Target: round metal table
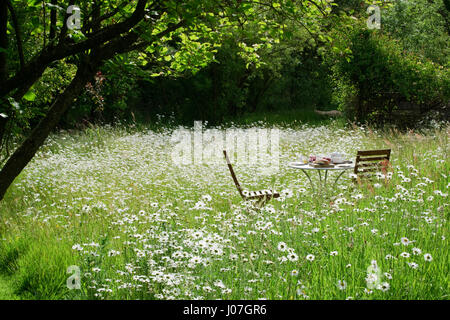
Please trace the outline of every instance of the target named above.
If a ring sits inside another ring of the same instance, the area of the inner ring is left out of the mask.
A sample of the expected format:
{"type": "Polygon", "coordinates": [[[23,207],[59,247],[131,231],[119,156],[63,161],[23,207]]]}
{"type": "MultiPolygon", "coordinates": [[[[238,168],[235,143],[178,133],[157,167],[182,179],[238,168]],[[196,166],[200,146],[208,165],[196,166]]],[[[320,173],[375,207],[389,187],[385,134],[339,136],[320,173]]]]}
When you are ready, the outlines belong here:
{"type": "Polygon", "coordinates": [[[311,177],[308,173],[308,171],[317,171],[319,176],[319,181],[320,187],[326,188],[327,178],[329,170],[334,171],[342,171],[337,177],[334,182],[333,187],[334,187],[339,179],[343,174],[347,170],[353,170],[355,166],[352,161],[341,164],[334,164],[334,167],[319,167],[313,166],[309,163],[291,162],[289,163],[289,167],[296,169],[300,169],[308,178],[311,184],[313,191],[315,191],[314,185],[312,181],[311,177]],[[322,180],[322,176],[321,171],[325,171],[324,180],[322,180]]]}

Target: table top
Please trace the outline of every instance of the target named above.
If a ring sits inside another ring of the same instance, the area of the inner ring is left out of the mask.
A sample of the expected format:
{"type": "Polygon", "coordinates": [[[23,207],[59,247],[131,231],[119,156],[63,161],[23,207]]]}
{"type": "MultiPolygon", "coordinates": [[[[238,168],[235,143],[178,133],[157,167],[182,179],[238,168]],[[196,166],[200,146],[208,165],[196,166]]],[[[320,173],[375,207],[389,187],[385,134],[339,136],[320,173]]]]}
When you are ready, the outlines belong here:
{"type": "Polygon", "coordinates": [[[287,165],[292,168],[306,170],[345,170],[354,169],[355,165],[354,162],[348,163],[338,164],[334,164],[334,167],[315,167],[310,165],[310,163],[291,162],[287,165]]]}

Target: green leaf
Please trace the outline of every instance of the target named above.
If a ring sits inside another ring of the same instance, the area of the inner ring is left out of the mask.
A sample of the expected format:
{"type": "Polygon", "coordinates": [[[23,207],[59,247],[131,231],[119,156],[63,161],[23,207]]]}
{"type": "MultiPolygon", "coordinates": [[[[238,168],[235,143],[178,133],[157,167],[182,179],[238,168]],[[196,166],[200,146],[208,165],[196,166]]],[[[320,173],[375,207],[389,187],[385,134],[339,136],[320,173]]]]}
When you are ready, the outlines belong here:
{"type": "Polygon", "coordinates": [[[10,97],[8,99],[9,102],[15,109],[20,110],[20,106],[18,102],[17,101],[16,102],[14,98],[10,97]]]}
{"type": "Polygon", "coordinates": [[[23,97],[25,100],[30,101],[34,101],[36,98],[36,94],[32,91],[31,90],[27,92],[23,97]]]}

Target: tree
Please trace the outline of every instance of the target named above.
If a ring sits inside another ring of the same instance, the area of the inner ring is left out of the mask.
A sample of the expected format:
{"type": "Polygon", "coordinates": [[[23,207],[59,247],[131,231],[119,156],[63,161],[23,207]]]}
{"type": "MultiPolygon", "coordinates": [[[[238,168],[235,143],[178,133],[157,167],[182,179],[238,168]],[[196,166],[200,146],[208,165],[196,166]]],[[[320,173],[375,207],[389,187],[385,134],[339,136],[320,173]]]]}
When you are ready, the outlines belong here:
{"type": "MultiPolygon", "coordinates": [[[[0,0],[0,97],[2,105],[0,116],[0,142],[3,146],[5,127],[18,104],[24,98],[33,99],[32,87],[41,77],[45,70],[57,61],[66,60],[76,65],[77,71],[71,82],[56,98],[40,121],[6,161],[0,172],[0,201],[4,196],[6,191],[15,179],[34,156],[49,134],[57,125],[62,115],[76,98],[105,61],[132,51],[139,50],[145,57],[146,63],[151,62],[149,76],[157,76],[163,74],[175,74],[189,68],[197,70],[211,61],[223,35],[228,35],[246,24],[264,20],[266,26],[258,30],[267,39],[281,36],[284,26],[284,19],[294,19],[312,34],[317,31],[317,18],[325,15],[326,3],[317,1],[223,0],[187,0],[183,1],[139,0],[52,1],[48,3],[37,0],[0,0]],[[32,48],[34,53],[24,58],[20,27],[26,23],[16,17],[14,8],[20,5],[38,9],[42,4],[42,15],[31,24],[44,39],[41,49],[32,48]],[[8,53],[13,50],[7,45],[11,33],[9,26],[14,26],[15,40],[20,63],[16,70],[9,68],[8,53]],[[70,30],[67,23],[72,16],[66,13],[66,9],[76,4],[80,6],[82,19],[80,30],[70,30]],[[47,30],[48,22],[46,7],[50,7],[50,26],[47,30]],[[64,14],[63,19],[57,19],[57,11],[64,14]]],[[[250,63],[257,63],[256,49],[242,42],[242,49],[250,63]]]]}

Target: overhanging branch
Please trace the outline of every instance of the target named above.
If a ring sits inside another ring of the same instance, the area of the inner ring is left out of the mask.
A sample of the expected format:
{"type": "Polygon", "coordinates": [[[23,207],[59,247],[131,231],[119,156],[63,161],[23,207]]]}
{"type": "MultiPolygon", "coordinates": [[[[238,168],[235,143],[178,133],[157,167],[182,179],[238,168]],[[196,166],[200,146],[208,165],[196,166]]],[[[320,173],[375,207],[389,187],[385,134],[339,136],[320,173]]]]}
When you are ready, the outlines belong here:
{"type": "Polygon", "coordinates": [[[21,36],[20,29],[15,11],[13,6],[10,0],[6,0],[9,11],[11,15],[11,17],[15,31],[17,46],[21,68],[23,68],[25,64],[21,36]]]}

